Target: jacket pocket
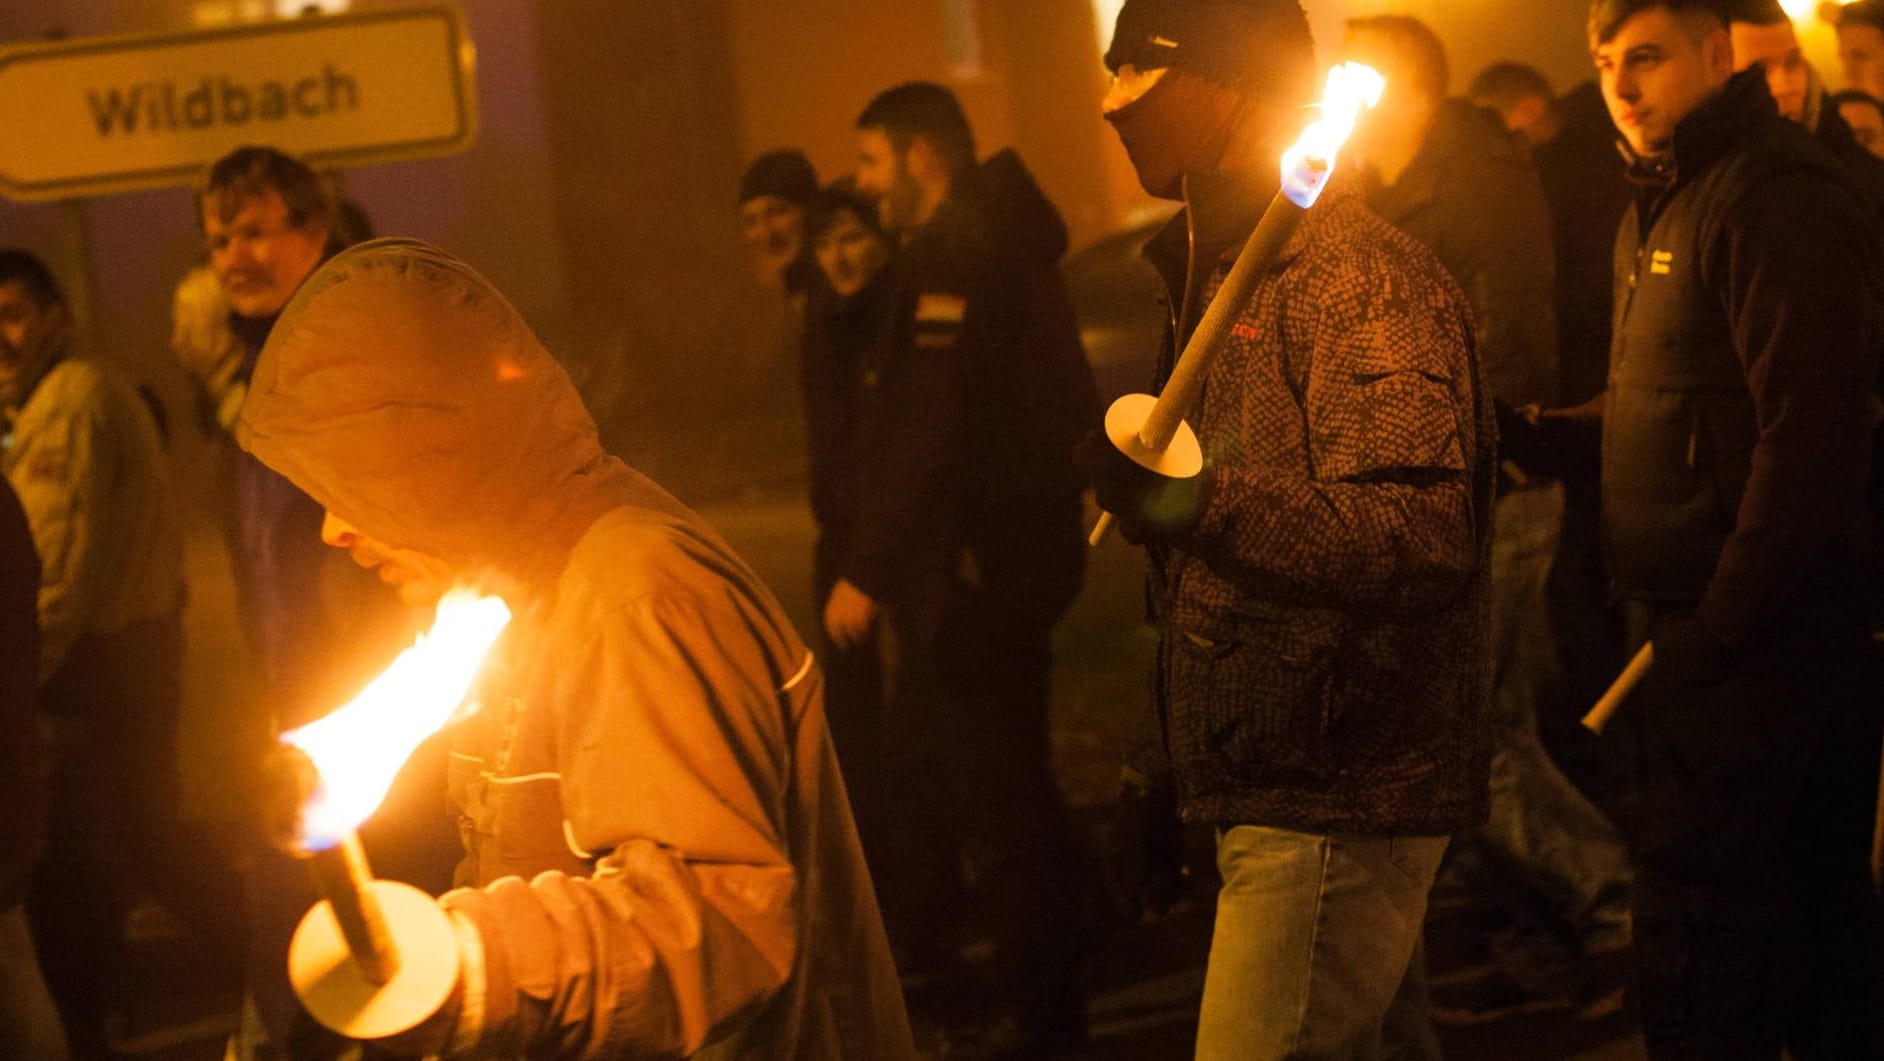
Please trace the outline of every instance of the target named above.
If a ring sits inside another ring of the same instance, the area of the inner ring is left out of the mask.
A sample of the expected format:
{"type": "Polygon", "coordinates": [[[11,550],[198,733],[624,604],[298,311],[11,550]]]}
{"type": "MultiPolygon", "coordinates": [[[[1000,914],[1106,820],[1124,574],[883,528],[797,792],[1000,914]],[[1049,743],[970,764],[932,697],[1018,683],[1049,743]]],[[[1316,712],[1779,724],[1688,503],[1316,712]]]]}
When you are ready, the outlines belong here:
{"type": "Polygon", "coordinates": [[[1169,728],[1173,761],[1181,778],[1193,779],[1196,791],[1221,793],[1274,785],[1321,785],[1340,772],[1332,734],[1335,726],[1334,665],[1343,623],[1332,614],[1297,613],[1274,625],[1235,624],[1217,636],[1192,630],[1172,630],[1167,661],[1169,728]]]}

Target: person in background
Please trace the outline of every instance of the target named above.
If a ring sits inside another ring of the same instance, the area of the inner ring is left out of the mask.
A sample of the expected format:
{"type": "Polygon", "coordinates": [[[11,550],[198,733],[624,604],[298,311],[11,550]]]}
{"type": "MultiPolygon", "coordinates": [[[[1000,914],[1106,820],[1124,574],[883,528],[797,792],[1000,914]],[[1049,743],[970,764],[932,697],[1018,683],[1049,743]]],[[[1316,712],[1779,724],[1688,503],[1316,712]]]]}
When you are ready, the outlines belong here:
{"type": "MultiPolygon", "coordinates": [[[[1544,1007],[1575,1007],[1595,1015],[1620,1004],[1620,975],[1608,975],[1601,956],[1621,954],[1628,941],[1630,871],[1626,849],[1611,823],[1565,778],[1540,741],[1538,720],[1563,693],[1546,591],[1563,527],[1564,493],[1556,478],[1528,475],[1506,460],[1496,504],[1492,556],[1493,747],[1490,821],[1468,839],[1481,850],[1489,881],[1477,889],[1503,898],[1514,929],[1499,937],[1493,973],[1435,994],[1435,1019],[1472,1023],[1544,1007]]],[[[1526,142],[1507,131],[1497,114],[1449,95],[1445,46],[1426,24],[1405,15],[1381,15],[1349,20],[1342,54],[1380,69],[1388,83],[1380,105],[1357,126],[1354,146],[1370,208],[1432,249],[1470,299],[1478,327],[1477,349],[1490,396],[1503,410],[1539,409],[1557,404],[1560,384],[1551,215],[1526,142]]]]}
{"type": "Polygon", "coordinates": [[[504,599],[515,618],[483,669],[482,710],[453,727],[451,794],[466,846],[457,889],[442,897],[460,954],[460,989],[419,1029],[383,1046],[417,1056],[721,1057],[743,1061],[914,1058],[905,1011],[824,718],[822,672],[758,577],[707,525],[654,483],[605,453],[574,385],[508,302],[466,264],[415,240],[376,240],[339,254],[308,281],[284,311],[258,362],[236,431],[243,447],[316,498],[325,511],[322,539],[421,604],[460,584],[481,584],[504,599]]]}
{"type": "Polygon", "coordinates": [[[1877,99],[1884,99],[1884,0],[1858,0],[1837,8],[1835,23],[1839,54],[1846,88],[1861,91],[1877,99]]]}
{"type": "Polygon", "coordinates": [[[762,282],[783,288],[800,318],[817,269],[806,253],[804,227],[807,204],[819,189],[814,168],[804,154],[795,150],[777,150],[759,156],[748,167],[740,182],[737,211],[740,229],[762,282]]]}
{"type": "Polygon", "coordinates": [[[183,560],[168,474],[152,416],[133,384],[103,362],[71,352],[73,323],[57,282],[42,261],[23,250],[0,250],[0,399],[8,424],[0,464],[26,515],[40,564],[38,589],[37,718],[48,736],[50,837],[30,885],[26,910],[73,1055],[86,1061],[108,1055],[106,1024],[114,1005],[114,971],[122,964],[125,918],[138,898],[152,894],[234,973],[247,938],[239,880],[212,845],[183,828],[178,818],[177,728],[181,707],[183,560]]]}
{"type": "MultiPolygon", "coordinates": [[[[197,217],[207,247],[209,268],[220,287],[228,326],[239,354],[217,405],[220,416],[242,404],[254,362],[279,312],[299,285],[330,252],[334,206],[313,171],[301,161],[267,146],[246,146],[222,157],[205,172],[195,198],[197,217]]],[[[253,610],[244,618],[261,661],[264,686],[276,728],[285,730],[303,724],[343,701],[349,692],[343,683],[355,677],[334,666],[339,638],[321,590],[326,558],[318,543],[320,512],[307,496],[251,458],[236,455],[235,516],[240,543],[233,557],[239,586],[253,610]]],[[[231,352],[212,343],[216,365],[226,366],[231,352]]]]}
{"type": "MultiPolygon", "coordinates": [[[[1490,743],[1485,701],[1495,436],[1488,388],[1479,378],[1468,301],[1433,252],[1366,209],[1357,172],[1338,171],[1276,265],[1243,306],[1192,420],[1206,455],[1200,476],[1172,480],[1146,473],[1096,432],[1080,450],[1098,499],[1128,540],[1146,545],[1153,569],[1147,597],[1160,639],[1144,736],[1128,751],[1120,806],[1172,806],[1185,819],[1215,825],[1221,879],[1195,1055],[1208,1061],[1375,1056],[1383,1040],[1430,1058],[1439,1053],[1426,1012],[1420,935],[1429,892],[1451,834],[1485,821],[1490,743]]],[[[1274,161],[1301,130],[1316,71],[1306,16],[1296,0],[1239,3],[1127,1],[1104,60],[1115,76],[1103,106],[1148,194],[1183,201],[1186,209],[1145,246],[1168,291],[1174,319],[1153,389],[1162,383],[1277,186],[1274,161]]],[[[1118,836],[1122,884],[1152,879],[1133,870],[1134,844],[1156,838],[1152,830],[1118,836]]]]}
{"type": "Polygon", "coordinates": [[[1860,143],[1836,106],[1827,104],[1827,94],[1816,70],[1805,60],[1793,20],[1777,0],[1729,0],[1730,32],[1736,72],[1758,64],[1764,69],[1768,88],[1783,117],[1805,127],[1842,165],[1853,182],[1866,196],[1884,224],[1884,164],[1860,143]]]}
{"type": "Polygon", "coordinates": [[[1064,222],[1012,150],[978,161],[972,129],[953,92],[917,81],[891,88],[873,99],[858,118],[857,192],[874,200],[882,225],[900,241],[881,371],[859,419],[858,510],[822,618],[837,647],[863,645],[883,621],[896,643],[897,667],[884,736],[886,769],[900,781],[894,812],[925,845],[879,859],[892,940],[920,961],[955,964],[968,945],[987,941],[996,1007],[980,1024],[1016,1056],[1046,1056],[1084,1041],[1085,873],[1049,764],[1048,716],[1053,628],[1079,591],[1085,563],[1081,484],[1071,450],[1098,419],[1096,392],[1059,267],[1068,239],[1064,222]]]}
{"type": "Polygon", "coordinates": [[[37,603],[40,568],[28,520],[10,481],[0,475],[0,642],[9,650],[0,654],[0,1059],[65,1061],[67,1051],[59,1014],[46,985],[24,906],[31,875],[46,843],[47,796],[44,756],[34,708],[39,662],[37,603]]]}
{"type": "Polygon", "coordinates": [[[1840,92],[1830,97],[1840,115],[1851,129],[1854,139],[1866,150],[1880,159],[1884,159],[1884,103],[1862,91],[1853,89],[1840,92]]]}
{"type": "Polygon", "coordinates": [[[1627,606],[1633,640],[1653,645],[1653,664],[1614,724],[1635,726],[1641,750],[1634,955],[1645,1039],[1652,1058],[1867,1057],[1884,1055],[1884,913],[1867,877],[1879,738],[1856,694],[1866,635],[1866,581],[1876,562],[1876,526],[1865,499],[1884,318],[1884,243],[1876,217],[1839,162],[1805,128],[1781,118],[1762,70],[1735,71],[1728,10],[1719,0],[1596,0],[1588,15],[1591,53],[1637,189],[1614,256],[1618,305],[1602,438],[1603,517],[1616,596],[1627,606]]]}
{"type": "MultiPolygon", "coordinates": [[[[891,347],[894,285],[890,270],[892,250],[871,203],[844,191],[829,188],[812,197],[806,208],[805,239],[822,277],[811,289],[801,347],[800,380],[808,430],[811,510],[819,532],[813,556],[813,602],[820,616],[838,577],[839,564],[851,546],[861,499],[857,472],[866,459],[863,424],[881,384],[891,347]]],[[[827,682],[826,710],[845,775],[864,848],[873,865],[898,856],[891,848],[916,840],[886,826],[895,818],[884,811],[891,796],[881,762],[886,675],[880,631],[872,630],[858,643],[840,647],[821,629],[820,651],[827,682]]]]}

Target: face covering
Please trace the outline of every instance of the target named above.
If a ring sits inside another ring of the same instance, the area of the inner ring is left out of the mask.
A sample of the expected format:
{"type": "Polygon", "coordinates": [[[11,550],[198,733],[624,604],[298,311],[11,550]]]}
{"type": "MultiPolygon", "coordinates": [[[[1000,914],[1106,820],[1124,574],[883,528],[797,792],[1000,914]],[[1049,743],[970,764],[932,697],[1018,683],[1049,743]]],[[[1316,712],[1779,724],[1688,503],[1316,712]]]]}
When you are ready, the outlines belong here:
{"type": "Polygon", "coordinates": [[[1159,198],[1181,200],[1183,175],[1216,171],[1249,106],[1244,95],[1173,67],[1139,99],[1106,115],[1124,146],[1145,191],[1159,198]]]}

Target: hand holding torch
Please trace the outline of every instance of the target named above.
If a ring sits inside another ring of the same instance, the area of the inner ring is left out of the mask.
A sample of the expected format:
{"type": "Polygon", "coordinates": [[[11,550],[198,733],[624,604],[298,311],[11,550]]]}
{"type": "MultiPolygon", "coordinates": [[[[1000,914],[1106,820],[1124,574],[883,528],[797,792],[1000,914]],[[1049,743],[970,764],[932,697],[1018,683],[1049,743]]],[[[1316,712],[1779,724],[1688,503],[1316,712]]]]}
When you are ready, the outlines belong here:
{"type": "MultiPolygon", "coordinates": [[[[1205,311],[1160,395],[1128,394],[1116,400],[1105,417],[1105,434],[1120,451],[1144,468],[1171,478],[1189,478],[1203,470],[1201,445],[1182,417],[1194,402],[1216,358],[1261,278],[1275,265],[1306,212],[1315,203],[1331,177],[1339,151],[1353,131],[1360,109],[1377,104],[1386,83],[1375,70],[1355,62],[1331,69],[1319,117],[1282,157],[1280,188],[1205,311]]],[[[1114,517],[1103,513],[1088,541],[1097,547],[1109,533],[1114,517]]]]}
{"type": "Polygon", "coordinates": [[[326,1027],[355,1040],[387,1039],[416,1027],[439,1011],[456,987],[460,971],[457,940],[447,915],[421,890],[402,883],[374,879],[355,830],[379,806],[400,767],[423,740],[446,723],[464,698],[483,658],[510,618],[503,601],[455,591],[441,601],[433,628],[346,706],[307,726],[283,735],[284,756],[299,773],[301,791],[295,840],[325,898],[308,911],[295,931],[288,956],[290,980],[308,1012],[326,1027]]]}

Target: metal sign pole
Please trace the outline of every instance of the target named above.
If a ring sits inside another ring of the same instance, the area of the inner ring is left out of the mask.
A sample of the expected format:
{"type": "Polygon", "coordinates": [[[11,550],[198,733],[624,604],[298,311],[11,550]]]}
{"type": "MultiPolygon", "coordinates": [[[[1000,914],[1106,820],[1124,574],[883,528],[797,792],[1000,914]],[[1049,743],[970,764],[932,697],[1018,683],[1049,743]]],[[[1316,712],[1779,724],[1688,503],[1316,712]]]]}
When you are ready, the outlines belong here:
{"type": "Polygon", "coordinates": [[[89,202],[84,199],[66,199],[61,202],[68,224],[69,245],[73,264],[73,271],[64,290],[67,311],[82,342],[91,352],[101,352],[104,347],[97,310],[97,279],[95,250],[90,225],[89,202]]]}

